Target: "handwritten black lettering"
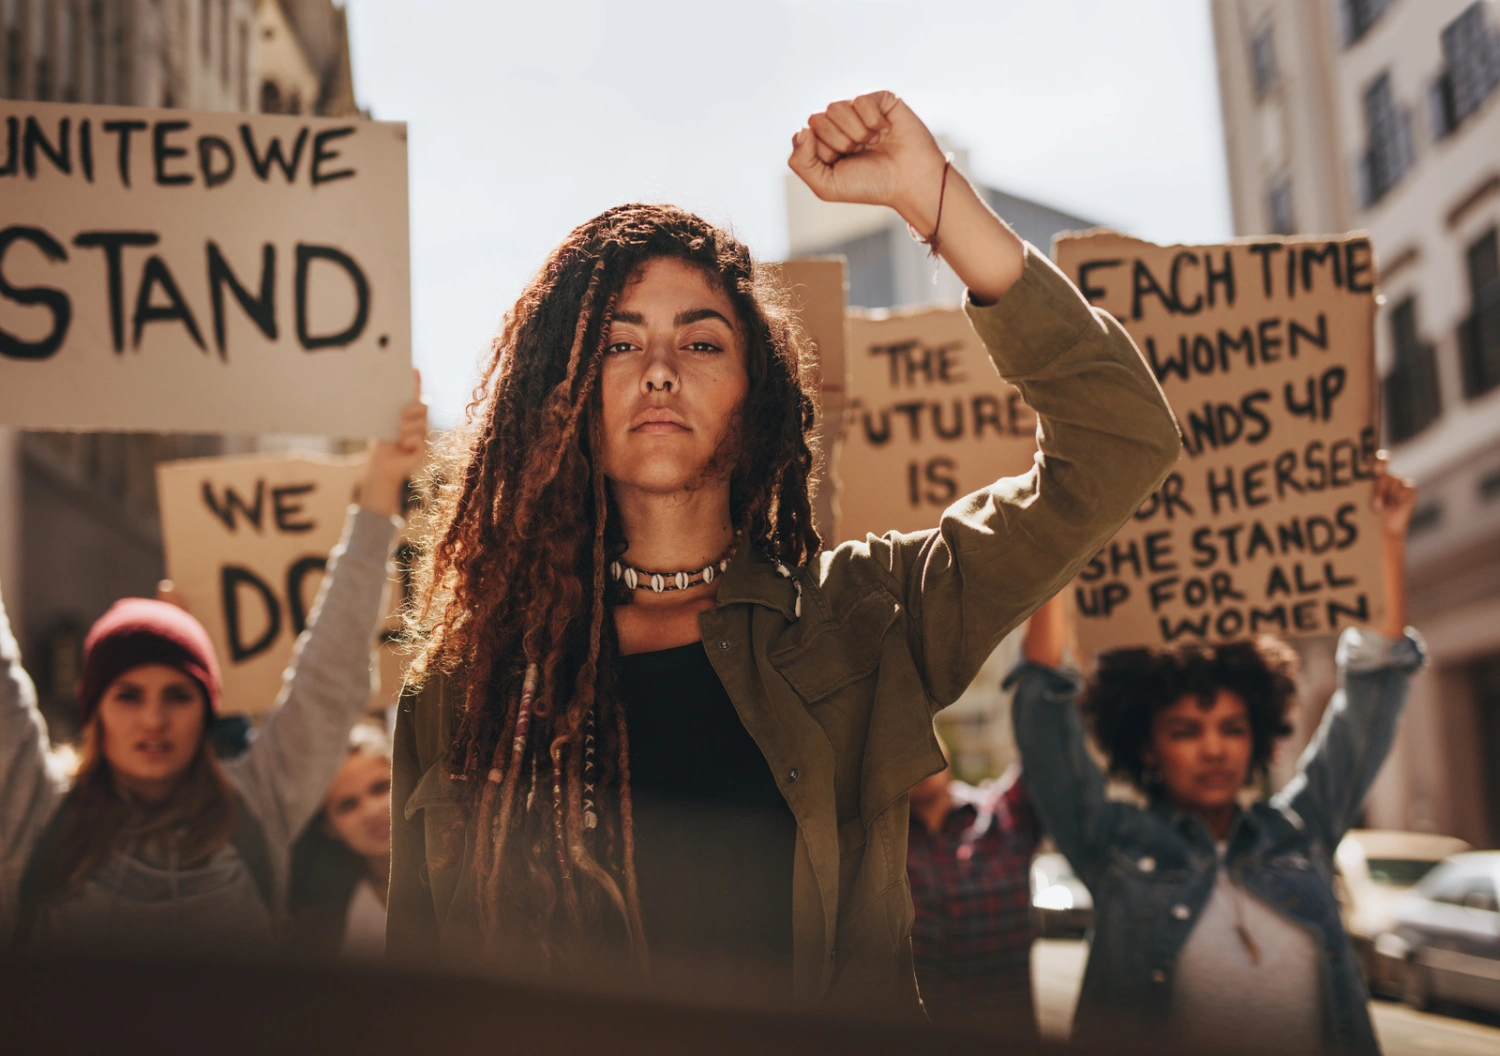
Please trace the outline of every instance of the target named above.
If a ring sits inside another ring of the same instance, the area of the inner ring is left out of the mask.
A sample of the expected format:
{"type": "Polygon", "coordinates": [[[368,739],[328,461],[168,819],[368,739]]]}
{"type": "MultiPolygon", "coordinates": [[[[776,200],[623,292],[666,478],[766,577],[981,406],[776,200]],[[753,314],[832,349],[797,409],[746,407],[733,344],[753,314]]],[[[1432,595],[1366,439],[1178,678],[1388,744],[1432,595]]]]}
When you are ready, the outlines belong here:
{"type": "Polygon", "coordinates": [[[207,244],[208,280],[212,306],[215,342],[221,360],[227,360],[226,320],[224,306],[224,290],[227,286],[245,313],[269,341],[279,338],[275,310],[275,249],[269,242],[263,246],[259,296],[254,298],[240,282],[229,265],[217,243],[211,240],[207,244]]]}
{"type": "Polygon", "coordinates": [[[282,532],[292,534],[304,533],[313,530],[317,524],[310,520],[295,520],[294,518],[305,515],[305,507],[295,500],[314,491],[316,486],[311,482],[291,485],[283,485],[275,487],[271,490],[274,519],[277,529],[282,532]]]}
{"type": "Polygon", "coordinates": [[[323,172],[323,163],[337,160],[341,156],[337,151],[329,149],[329,144],[335,140],[354,134],[355,129],[352,125],[319,131],[313,138],[313,151],[311,167],[311,185],[316,186],[329,182],[354,177],[356,173],[351,167],[330,172],[323,172]]]}
{"type": "Polygon", "coordinates": [[[46,336],[34,341],[26,341],[0,327],[0,356],[20,360],[46,360],[57,352],[65,340],[72,318],[72,307],[68,295],[61,289],[40,286],[17,288],[4,277],[3,263],[10,246],[17,242],[30,243],[48,260],[55,263],[67,262],[66,250],[41,227],[12,226],[0,231],[0,298],[23,307],[41,306],[51,313],[52,325],[46,336]]]}
{"type": "Polygon", "coordinates": [[[106,279],[113,346],[116,353],[124,353],[123,251],[125,247],[147,247],[157,245],[160,237],[150,232],[108,231],[82,232],[74,238],[74,246],[81,248],[98,248],[103,250],[107,266],[106,279]]]}
{"type": "Polygon", "coordinates": [[[311,351],[327,348],[341,348],[352,344],[361,336],[368,322],[370,306],[370,289],[365,275],[353,258],[341,250],[331,246],[299,243],[296,248],[295,301],[296,327],[299,340],[304,350],[311,351]],[[354,288],[356,306],[353,319],[343,330],[328,334],[315,335],[310,332],[308,319],[309,279],[312,262],[321,260],[334,265],[344,272],[354,288]]]}

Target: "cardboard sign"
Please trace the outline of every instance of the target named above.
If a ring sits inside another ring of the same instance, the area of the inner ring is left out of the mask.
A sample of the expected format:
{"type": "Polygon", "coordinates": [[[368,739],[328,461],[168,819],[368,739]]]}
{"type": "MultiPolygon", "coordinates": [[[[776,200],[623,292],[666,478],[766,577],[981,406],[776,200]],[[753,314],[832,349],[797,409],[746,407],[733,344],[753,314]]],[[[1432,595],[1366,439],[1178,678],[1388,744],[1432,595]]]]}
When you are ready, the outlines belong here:
{"type": "Polygon", "coordinates": [[[331,551],[341,538],[348,510],[364,468],[363,458],[323,459],[294,455],[254,455],[175,461],[158,465],[158,484],[168,573],[187,609],[203,623],[215,645],[222,666],[225,712],[259,714],[273,709],[296,638],[305,627],[331,551]]]}
{"type": "Polygon", "coordinates": [[[1036,420],[1018,391],[999,377],[983,344],[960,308],[850,314],[845,427],[836,449],[836,473],[841,483],[835,541],[863,538],[867,533],[906,532],[937,527],[942,511],[959,498],[1006,476],[1028,472],[1036,449],[1036,420]]]}
{"type": "Polygon", "coordinates": [[[1183,430],[1185,449],[1176,470],[1074,582],[1081,643],[1091,649],[1162,643],[1181,639],[1230,640],[1255,634],[1314,635],[1381,618],[1383,606],[1378,520],[1370,507],[1378,431],[1373,342],[1376,276],[1372,247],[1366,236],[1311,240],[1276,239],[1211,246],[1161,246],[1107,232],[1058,238],[1056,261],[1090,301],[1114,314],[1130,332],[1161,384],[1183,430]]]}
{"type": "Polygon", "coordinates": [[[846,263],[843,257],[795,259],[772,265],[789,294],[792,308],[813,345],[817,356],[820,405],[815,430],[819,441],[813,470],[819,486],[813,500],[814,521],[825,541],[833,530],[839,482],[831,470],[831,453],[844,407],[846,327],[846,263]]]}
{"type": "Polygon", "coordinates": [[[405,125],[254,114],[154,110],[0,100],[0,424],[16,427],[387,436],[410,394],[410,308],[405,125]]]}

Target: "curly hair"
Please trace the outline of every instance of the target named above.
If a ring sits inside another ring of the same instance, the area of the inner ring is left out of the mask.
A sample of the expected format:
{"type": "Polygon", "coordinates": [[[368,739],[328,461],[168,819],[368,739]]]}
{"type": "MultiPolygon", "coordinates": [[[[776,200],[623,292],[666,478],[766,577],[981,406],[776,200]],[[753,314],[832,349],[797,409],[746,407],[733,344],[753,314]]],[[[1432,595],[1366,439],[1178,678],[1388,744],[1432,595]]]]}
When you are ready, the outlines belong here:
{"type": "Polygon", "coordinates": [[[1079,704],[1095,739],[1107,757],[1111,774],[1127,780],[1148,794],[1157,790],[1147,778],[1144,758],[1155,715],[1189,695],[1210,709],[1219,690],[1231,691],[1245,703],[1252,734],[1252,757],[1247,780],[1266,776],[1277,740],[1293,732],[1289,717],[1296,704],[1297,654],[1284,642],[1270,636],[1214,646],[1194,642],[1162,647],[1114,650],[1100,655],[1095,671],[1084,688],[1079,704]]]}
{"type": "Polygon", "coordinates": [[[463,783],[463,831],[477,831],[472,852],[479,916],[487,944],[500,955],[551,958],[621,933],[636,964],[648,963],[635,875],[627,725],[616,683],[617,644],[608,606],[629,602],[605,571],[629,546],[602,469],[600,372],[616,301],[642,263],[671,257],[694,264],[729,297],[745,340],[749,391],[729,430],[735,446],[723,468],[730,481],[730,516],[742,539],[785,566],[802,565],[821,548],[811,508],[813,397],[810,350],[773,278],[732,235],[676,207],[634,204],[612,208],[575,229],[551,254],[503,320],[460,428],[434,466],[434,496],[417,531],[416,595],[407,630],[417,644],[413,680],[440,674],[459,690],[464,707],[446,760],[450,776],[463,783]]]}

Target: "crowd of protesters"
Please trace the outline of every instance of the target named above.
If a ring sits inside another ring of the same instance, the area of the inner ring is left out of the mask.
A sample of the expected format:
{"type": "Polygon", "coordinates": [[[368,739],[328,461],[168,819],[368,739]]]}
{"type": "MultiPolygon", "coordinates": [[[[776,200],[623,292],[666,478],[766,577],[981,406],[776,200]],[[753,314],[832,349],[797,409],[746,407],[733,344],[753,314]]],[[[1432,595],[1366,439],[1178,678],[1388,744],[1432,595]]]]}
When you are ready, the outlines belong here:
{"type": "Polygon", "coordinates": [[[1095,897],[1095,923],[1078,1019],[1084,1036],[1129,1029],[1203,1047],[1376,1051],[1364,990],[1339,921],[1330,857],[1385,758],[1422,642],[1404,627],[1404,548],[1412,488],[1382,472],[1370,497],[1383,523],[1388,594],[1381,627],[1346,631],[1339,646],[1340,686],[1292,782],[1254,802],[1295,696],[1293,654],[1276,640],[1114,651],[1069,670],[1065,586],[1171,469],[1181,443],[1171,411],[1128,335],[993,214],[899,98],[878,93],[828,107],[795,136],[790,165],[821,198],[895,208],[968,285],[965,308],[1001,374],[1015,383],[1039,419],[1036,467],[949,507],[935,530],[823,546],[810,516],[812,395],[805,339],[745,247],[725,231],[671,206],[619,206],[580,226],[557,248],[506,319],[469,418],[438,459],[411,626],[415,657],[391,736],[364,716],[403,486],[428,459],[423,404],[407,407],[394,442],[374,444],[364,482],[273,711],[247,744],[214,750],[220,667],[203,626],[170,601],[125,599],[88,634],[78,695],[83,731],[75,772],[62,772],[0,606],[0,916],[13,946],[32,952],[122,949],[134,955],[260,953],[328,960],[476,963],[559,980],[594,972],[731,1001],[752,994],[799,1005],[920,1017],[982,1029],[1031,1029],[1029,863],[1045,835],[1095,897]],[[1037,608],[1012,682],[1019,767],[982,788],[954,781],[931,720],[963,691],[1000,640],[1037,608]],[[1143,805],[1112,800],[1086,745],[1086,728],[1143,805]]]}

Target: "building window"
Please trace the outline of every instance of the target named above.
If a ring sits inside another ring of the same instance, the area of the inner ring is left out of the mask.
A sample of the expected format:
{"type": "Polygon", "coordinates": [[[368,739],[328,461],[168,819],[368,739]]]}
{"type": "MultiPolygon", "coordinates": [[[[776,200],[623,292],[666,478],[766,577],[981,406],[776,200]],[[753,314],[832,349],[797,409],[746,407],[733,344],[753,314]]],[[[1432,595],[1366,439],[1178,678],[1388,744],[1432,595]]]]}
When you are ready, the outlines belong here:
{"type": "Polygon", "coordinates": [[[1277,65],[1274,45],[1273,26],[1268,22],[1255,32],[1251,42],[1251,64],[1255,97],[1257,102],[1264,100],[1276,86],[1277,78],[1277,65]]]}
{"type": "Polygon", "coordinates": [[[1393,444],[1401,443],[1415,436],[1439,417],[1441,406],[1434,348],[1420,340],[1417,323],[1415,297],[1407,297],[1392,309],[1389,317],[1394,353],[1394,367],[1384,380],[1388,439],[1393,444]]]}
{"type": "Polygon", "coordinates": [[[40,5],[32,11],[31,25],[32,33],[31,48],[34,64],[34,99],[46,101],[54,98],[55,83],[53,74],[54,66],[51,55],[49,25],[53,13],[50,7],[40,5]]]}
{"type": "Polygon", "coordinates": [[[1376,203],[1399,182],[1413,162],[1409,113],[1395,104],[1390,75],[1387,71],[1380,75],[1366,90],[1364,100],[1367,141],[1367,149],[1360,159],[1360,199],[1362,208],[1368,208],[1376,203]]]}
{"type": "Polygon", "coordinates": [[[200,0],[199,9],[199,30],[201,59],[204,65],[208,66],[211,62],[212,56],[212,0],[200,0]]]}
{"type": "Polygon", "coordinates": [[[1293,207],[1292,188],[1290,176],[1282,175],[1271,182],[1268,195],[1270,226],[1272,233],[1286,235],[1294,233],[1296,229],[1295,216],[1293,207]]]}
{"type": "Polygon", "coordinates": [[[280,113],[282,108],[281,95],[278,85],[273,81],[267,79],[262,82],[260,94],[260,111],[266,113],[280,113]]]}
{"type": "Polygon", "coordinates": [[[250,28],[247,22],[241,21],[238,26],[236,56],[237,94],[237,106],[241,111],[250,109],[250,28]]]}
{"type": "Polygon", "coordinates": [[[0,45],[4,51],[3,82],[0,82],[0,94],[9,97],[18,97],[22,94],[20,90],[21,72],[21,46],[19,0],[0,0],[0,45]]]}
{"type": "Polygon", "coordinates": [[[78,86],[76,45],[77,37],[76,12],[73,4],[67,3],[60,8],[57,15],[57,75],[59,98],[66,102],[78,102],[80,97],[78,86]]]}
{"type": "Polygon", "coordinates": [[[1485,21],[1485,2],[1478,0],[1444,28],[1441,35],[1445,68],[1432,85],[1430,99],[1435,139],[1447,135],[1479,108],[1500,81],[1500,41],[1485,21]]]}
{"type": "Polygon", "coordinates": [[[218,19],[220,42],[219,56],[220,62],[220,77],[222,85],[227,89],[231,83],[231,55],[230,40],[232,23],[230,17],[229,0],[220,0],[219,21],[218,19]]]}
{"type": "Polygon", "coordinates": [[[89,101],[97,103],[104,103],[107,83],[108,40],[106,30],[105,14],[102,0],[92,0],[89,10],[89,28],[91,67],[90,71],[91,89],[89,101]]]}
{"type": "Polygon", "coordinates": [[[1389,0],[1341,0],[1341,10],[1344,45],[1348,47],[1361,39],[1364,35],[1381,17],[1389,5],[1389,0]]]}
{"type": "Polygon", "coordinates": [[[1497,242],[1497,231],[1493,229],[1470,246],[1466,255],[1472,307],[1471,313],[1459,323],[1458,336],[1463,373],[1465,396],[1472,398],[1486,393],[1500,385],[1500,246],[1497,242]]]}

